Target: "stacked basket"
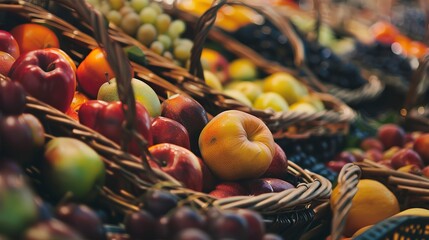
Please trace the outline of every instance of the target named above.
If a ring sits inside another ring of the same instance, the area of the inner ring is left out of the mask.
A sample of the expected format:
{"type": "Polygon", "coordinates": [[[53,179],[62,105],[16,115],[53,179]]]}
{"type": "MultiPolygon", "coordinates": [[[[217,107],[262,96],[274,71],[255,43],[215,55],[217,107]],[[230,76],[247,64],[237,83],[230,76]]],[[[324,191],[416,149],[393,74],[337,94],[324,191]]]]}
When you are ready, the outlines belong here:
{"type": "MultiPolygon", "coordinates": [[[[326,203],[331,191],[331,184],[325,179],[316,174],[309,172],[290,162],[288,171],[301,182],[296,188],[277,193],[270,193],[257,196],[244,196],[216,199],[208,195],[185,188],[171,176],[149,166],[148,161],[152,157],[143,138],[139,138],[142,155],[141,159],[122,150],[120,146],[96,132],[84,126],[50,106],[28,96],[26,110],[39,118],[47,130],[47,139],[66,136],[78,139],[86,143],[101,155],[107,168],[117,174],[106,176],[114,181],[122,180],[144,192],[164,182],[161,186],[182,199],[186,199],[200,208],[214,206],[222,209],[241,208],[253,209],[262,214],[272,230],[291,238],[298,238],[311,227],[320,223],[312,224],[314,209],[321,203],[326,203]]],[[[135,101],[130,82],[131,76],[130,66],[121,45],[134,44],[132,40],[114,29],[107,29],[105,19],[83,1],[42,1],[37,3],[51,8],[69,10],[61,13],[67,15],[66,19],[73,18],[75,24],[82,27],[82,30],[56,16],[47,10],[24,1],[0,1],[0,11],[8,20],[19,17],[20,21],[44,24],[60,34],[62,42],[70,47],[68,52],[77,63],[92,49],[99,45],[105,48],[109,62],[117,76],[119,86],[118,91],[122,103],[129,107],[123,109],[127,118],[126,126],[128,134],[139,135],[134,129],[133,122],[135,111],[133,107],[135,101]],[[83,31],[95,36],[95,40],[83,31]]],[[[187,94],[156,74],[165,70],[164,76],[172,80],[191,95],[202,101],[209,102],[216,98],[221,101],[210,102],[212,105],[225,104],[232,108],[247,110],[240,104],[211,90],[200,80],[146,49],[142,48],[149,63],[147,67],[135,62],[131,62],[136,77],[154,87],[157,91],[158,97],[162,100],[173,93],[187,94]]],[[[309,116],[275,116],[267,112],[253,112],[264,120],[274,129],[284,128],[283,124],[288,125],[293,124],[300,120],[309,118],[313,122],[334,120],[343,123],[348,121],[350,117],[342,117],[336,110],[309,116]]],[[[139,209],[139,198],[131,197],[127,192],[111,190],[107,184],[100,191],[100,196],[114,208],[120,212],[135,211],[139,209]]],[[[333,105],[346,113],[351,113],[345,105],[334,105],[339,102],[334,101],[333,105]]],[[[221,108],[213,113],[225,110],[221,108]]]]}

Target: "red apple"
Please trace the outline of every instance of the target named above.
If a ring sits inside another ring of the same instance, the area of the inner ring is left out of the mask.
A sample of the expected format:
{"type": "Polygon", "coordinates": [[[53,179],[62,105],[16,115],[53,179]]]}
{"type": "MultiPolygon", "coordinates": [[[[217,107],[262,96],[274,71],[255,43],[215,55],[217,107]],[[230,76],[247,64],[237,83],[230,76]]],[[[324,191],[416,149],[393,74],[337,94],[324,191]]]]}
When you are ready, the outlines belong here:
{"type": "Polygon", "coordinates": [[[376,149],[370,149],[365,152],[365,158],[373,161],[377,162],[383,159],[383,153],[380,151],[376,149]]]}
{"type": "Polygon", "coordinates": [[[8,32],[3,30],[0,30],[0,51],[8,53],[15,59],[17,59],[20,55],[20,51],[19,46],[17,42],[11,33],[8,32]]]}
{"type": "Polygon", "coordinates": [[[66,112],[72,102],[76,86],[76,78],[74,70],[70,64],[58,51],[51,49],[43,49],[31,51],[20,56],[14,63],[10,69],[9,76],[12,80],[20,82],[28,93],[38,99],[54,107],[63,112],[66,112]]]}
{"type": "Polygon", "coordinates": [[[153,119],[152,122],[151,129],[153,137],[153,144],[164,143],[169,143],[177,145],[185,148],[190,150],[190,143],[188,131],[186,129],[183,125],[176,121],[168,118],[159,116],[153,119]]]}
{"type": "Polygon", "coordinates": [[[191,98],[180,94],[176,94],[165,100],[161,105],[161,116],[169,118],[174,120],[178,122],[184,126],[188,132],[190,140],[191,150],[199,156],[198,138],[202,130],[206,125],[208,121],[208,117],[206,112],[204,108],[198,102],[191,98]]]}
{"type": "MultiPolygon", "coordinates": [[[[161,170],[167,173],[176,179],[180,182],[185,186],[196,191],[202,191],[203,181],[203,176],[202,169],[197,156],[187,149],[173,144],[167,143],[161,143],[151,146],[149,149],[150,153],[159,161],[159,166],[161,170]]],[[[157,165],[157,163],[150,161],[150,165],[157,165]]]]}
{"type": "Polygon", "coordinates": [[[347,151],[343,151],[341,152],[335,156],[333,160],[336,161],[343,161],[347,163],[351,163],[356,162],[356,158],[355,157],[351,152],[347,151]]]}
{"type": "Polygon", "coordinates": [[[198,158],[199,162],[201,166],[203,178],[203,185],[202,190],[207,193],[213,190],[218,180],[214,175],[209,168],[204,162],[201,158],[198,158]]]}
{"type": "Polygon", "coordinates": [[[337,173],[339,173],[346,163],[345,161],[331,161],[333,160],[329,161],[325,164],[328,168],[337,173]]]}
{"type": "Polygon", "coordinates": [[[429,165],[429,133],[425,133],[420,136],[415,140],[413,148],[420,156],[426,165],[429,165]]]}
{"type": "Polygon", "coordinates": [[[370,149],[374,148],[381,151],[385,150],[383,145],[379,139],[372,137],[368,137],[370,138],[366,138],[361,142],[360,147],[361,149],[365,151],[370,149]]]}
{"type": "MultiPolygon", "coordinates": [[[[79,122],[93,129],[117,143],[120,144],[122,138],[124,133],[123,125],[125,120],[124,112],[122,108],[122,104],[120,101],[107,103],[99,100],[91,100],[82,104],[79,111],[79,122]]],[[[135,120],[137,132],[141,134],[146,140],[149,146],[152,145],[151,123],[149,114],[145,107],[136,101],[136,113],[135,120]]],[[[132,139],[129,147],[130,147],[129,151],[137,156],[141,156],[141,150],[138,145],[136,139],[132,139]]]]}
{"type": "Polygon", "coordinates": [[[290,189],[295,188],[295,186],[288,182],[281,179],[275,178],[261,178],[265,181],[270,184],[273,190],[273,192],[279,192],[290,189]]]}
{"type": "Polygon", "coordinates": [[[276,142],[275,144],[275,152],[273,158],[269,167],[262,176],[265,177],[281,178],[288,174],[288,162],[287,157],[283,149],[276,142]]]}
{"type": "Polygon", "coordinates": [[[201,61],[204,67],[216,75],[223,84],[230,80],[229,75],[229,64],[225,57],[221,54],[211,49],[205,48],[202,52],[201,57],[201,61]]]}
{"type": "Polygon", "coordinates": [[[235,182],[224,182],[217,184],[214,190],[208,194],[216,198],[223,198],[235,196],[239,196],[248,195],[248,193],[246,189],[239,183],[235,182]]]}
{"type": "Polygon", "coordinates": [[[386,149],[387,149],[391,147],[396,146],[402,147],[405,143],[405,131],[399,126],[395,124],[384,124],[378,129],[377,136],[380,141],[384,147],[386,149]]]}
{"type": "Polygon", "coordinates": [[[413,150],[409,149],[401,149],[392,156],[391,161],[393,168],[397,169],[403,167],[403,166],[413,164],[419,167],[419,168],[423,168],[423,162],[421,158],[418,154],[418,153],[413,150]]]}

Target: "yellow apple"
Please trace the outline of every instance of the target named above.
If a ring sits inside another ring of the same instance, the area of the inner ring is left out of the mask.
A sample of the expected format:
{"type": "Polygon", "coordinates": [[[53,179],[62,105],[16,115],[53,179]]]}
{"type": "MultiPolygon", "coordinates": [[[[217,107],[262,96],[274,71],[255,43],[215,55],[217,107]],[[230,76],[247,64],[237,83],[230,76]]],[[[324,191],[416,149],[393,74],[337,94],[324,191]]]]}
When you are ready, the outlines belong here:
{"type": "Polygon", "coordinates": [[[246,97],[246,95],[238,90],[232,89],[226,89],[222,92],[225,94],[250,107],[252,106],[252,102],[246,97]]]}
{"type": "Polygon", "coordinates": [[[276,92],[282,96],[290,105],[296,102],[301,98],[309,94],[307,88],[293,76],[287,73],[280,72],[282,73],[276,73],[269,76],[265,78],[264,83],[264,92],[276,92]]]}
{"type": "Polygon", "coordinates": [[[254,108],[263,110],[267,109],[271,109],[277,112],[281,112],[286,111],[289,109],[289,105],[283,97],[277,93],[273,92],[266,92],[259,95],[259,96],[255,101],[253,105],[254,108]]]}
{"type": "MultiPolygon", "coordinates": [[[[146,108],[149,113],[151,117],[155,117],[160,116],[161,110],[161,104],[159,99],[155,91],[147,84],[137,79],[134,78],[130,81],[133,88],[134,94],[136,101],[142,104],[146,108]]],[[[116,80],[117,79],[113,78],[102,85],[99,90],[97,96],[97,100],[102,100],[107,102],[120,101],[117,91],[117,85],[116,80]]]]}
{"type": "Polygon", "coordinates": [[[320,111],[325,110],[325,107],[323,103],[320,98],[313,94],[309,94],[309,95],[303,97],[299,99],[299,102],[304,102],[309,103],[315,107],[317,111],[320,111]]]}
{"type": "Polygon", "coordinates": [[[254,102],[257,97],[261,94],[262,94],[262,87],[256,83],[252,81],[243,81],[239,82],[234,82],[228,85],[227,88],[228,89],[233,89],[238,90],[244,94],[251,102],[254,102]]]}
{"type": "Polygon", "coordinates": [[[241,58],[239,59],[233,60],[229,65],[229,76],[234,80],[253,80],[257,78],[257,70],[255,65],[248,59],[241,58]]]}
{"type": "Polygon", "coordinates": [[[206,84],[210,87],[216,90],[222,91],[223,89],[222,84],[219,79],[215,74],[210,71],[206,70],[204,70],[204,76],[206,84]]]}
{"type": "Polygon", "coordinates": [[[289,110],[294,111],[301,112],[310,113],[310,114],[318,112],[317,111],[317,110],[312,104],[304,102],[298,102],[291,105],[290,106],[289,110]]]}
{"type": "Polygon", "coordinates": [[[261,176],[269,167],[275,153],[275,144],[272,133],[262,120],[254,116],[244,112],[236,110],[228,110],[217,115],[205,126],[200,135],[199,140],[199,146],[203,160],[214,174],[221,179],[230,181],[244,179],[256,178],[261,176]]]}

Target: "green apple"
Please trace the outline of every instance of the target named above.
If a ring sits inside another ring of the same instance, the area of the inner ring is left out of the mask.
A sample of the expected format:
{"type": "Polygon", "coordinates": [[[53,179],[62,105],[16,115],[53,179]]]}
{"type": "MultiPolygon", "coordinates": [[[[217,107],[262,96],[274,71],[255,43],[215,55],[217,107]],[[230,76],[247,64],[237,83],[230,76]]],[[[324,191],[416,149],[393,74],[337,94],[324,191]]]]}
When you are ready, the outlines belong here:
{"type": "Polygon", "coordinates": [[[229,75],[231,79],[236,80],[253,80],[257,78],[257,70],[255,64],[248,59],[241,58],[239,59],[233,60],[229,65],[229,75]]]}
{"type": "Polygon", "coordinates": [[[293,76],[287,73],[282,72],[278,73],[275,73],[265,78],[264,83],[264,89],[263,87],[264,92],[275,92],[279,94],[286,99],[287,103],[290,105],[296,102],[301,98],[309,94],[307,89],[305,85],[300,82],[293,76]]]}
{"type": "Polygon", "coordinates": [[[238,90],[244,94],[251,102],[254,102],[257,97],[263,92],[262,87],[256,83],[252,81],[253,82],[247,81],[242,81],[240,82],[234,82],[228,85],[227,88],[229,89],[233,89],[238,90]]]}
{"type": "Polygon", "coordinates": [[[48,142],[45,148],[44,157],[44,172],[46,187],[54,197],[61,198],[66,194],[70,193],[72,198],[78,200],[90,200],[98,191],[96,190],[104,184],[105,172],[105,167],[101,157],[93,149],[83,142],[74,138],[58,137],[48,142]]]}
{"type": "Polygon", "coordinates": [[[241,92],[239,90],[231,89],[226,89],[222,92],[225,94],[250,107],[252,106],[252,102],[241,92]]]}
{"type": "Polygon", "coordinates": [[[267,109],[271,109],[277,112],[281,112],[286,111],[289,109],[289,105],[283,97],[277,93],[273,92],[266,92],[259,95],[254,102],[253,106],[254,108],[263,110],[267,109]]]}
{"type": "Polygon", "coordinates": [[[204,76],[206,84],[212,88],[216,90],[222,91],[223,87],[222,84],[217,76],[211,72],[207,70],[204,70],[204,76]]]}
{"type": "MultiPolygon", "coordinates": [[[[160,115],[161,111],[161,106],[160,101],[155,91],[147,84],[135,78],[131,79],[131,84],[133,88],[135,99],[145,107],[148,111],[151,117],[156,117],[160,115]]],[[[107,102],[120,101],[117,91],[117,85],[116,80],[117,79],[113,78],[102,85],[99,90],[97,96],[97,100],[102,100],[107,102]]]]}
{"type": "Polygon", "coordinates": [[[312,114],[317,112],[317,110],[312,104],[305,102],[297,102],[293,104],[291,104],[289,109],[292,111],[303,112],[312,114]]]}

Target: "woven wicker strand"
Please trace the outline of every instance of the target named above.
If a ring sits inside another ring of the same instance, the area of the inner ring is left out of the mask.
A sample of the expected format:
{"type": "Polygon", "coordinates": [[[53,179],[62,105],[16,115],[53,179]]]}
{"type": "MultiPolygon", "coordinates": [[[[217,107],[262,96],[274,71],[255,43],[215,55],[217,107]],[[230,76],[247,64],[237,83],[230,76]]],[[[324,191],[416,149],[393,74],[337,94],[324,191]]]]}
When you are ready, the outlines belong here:
{"type": "Polygon", "coordinates": [[[337,202],[333,203],[333,216],[331,230],[331,236],[332,240],[337,240],[341,239],[343,230],[345,226],[347,216],[352,205],[352,200],[355,195],[357,191],[357,185],[360,179],[361,169],[357,166],[351,163],[344,165],[338,177],[338,184],[340,187],[339,192],[339,196],[337,202]]]}
{"type": "MultiPolygon", "coordinates": [[[[27,97],[27,111],[33,113],[40,118],[43,123],[58,129],[57,135],[49,137],[66,136],[76,138],[85,142],[96,150],[104,159],[107,166],[120,172],[119,176],[143,191],[161,184],[163,188],[201,207],[206,207],[213,204],[213,201],[218,201],[217,205],[222,208],[241,207],[254,209],[263,214],[274,217],[283,212],[296,214],[298,209],[311,209],[315,203],[326,201],[331,191],[331,185],[327,180],[316,174],[305,171],[298,166],[290,162],[288,170],[293,175],[301,178],[303,182],[297,188],[279,193],[272,193],[264,195],[259,198],[252,196],[245,196],[235,199],[229,199],[216,200],[204,193],[196,192],[182,187],[175,179],[161,171],[153,169],[155,178],[153,182],[142,178],[135,174],[136,171],[145,174],[149,172],[141,163],[141,159],[125,152],[116,144],[90,129],[81,125],[63,113],[33,98],[27,97]]],[[[94,47],[94,40],[42,8],[30,4],[23,1],[8,1],[8,4],[0,4],[0,10],[12,14],[18,14],[33,22],[47,24],[64,36],[66,41],[71,41],[81,46],[86,46],[88,51],[94,47]]],[[[117,193],[105,186],[101,192],[102,196],[121,211],[138,210],[139,198],[123,191],[117,193]]],[[[148,78],[154,77],[151,81],[155,84],[157,80],[163,80],[154,74],[145,72],[142,67],[140,74],[148,78]]],[[[74,9],[66,3],[58,1],[51,4],[64,4],[71,9],[74,9]]],[[[83,59],[82,53],[76,52],[76,56],[83,59]]],[[[158,86],[172,86],[167,84],[158,86]]]]}

